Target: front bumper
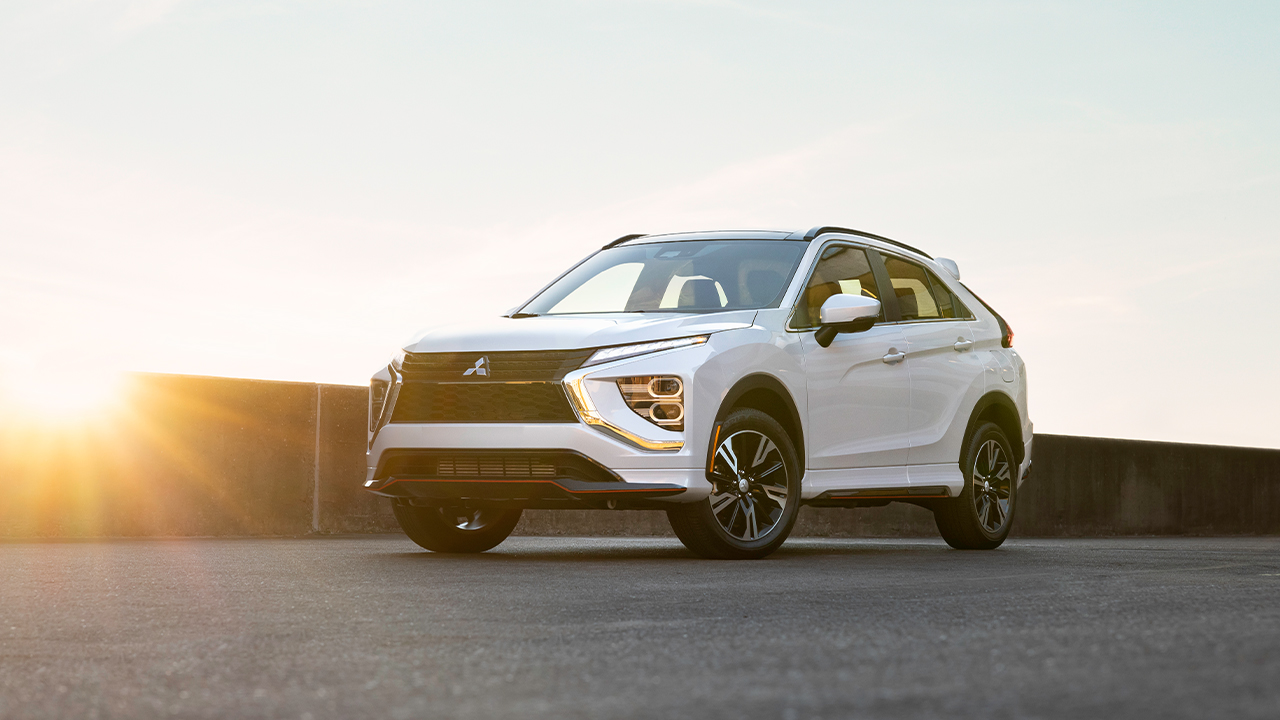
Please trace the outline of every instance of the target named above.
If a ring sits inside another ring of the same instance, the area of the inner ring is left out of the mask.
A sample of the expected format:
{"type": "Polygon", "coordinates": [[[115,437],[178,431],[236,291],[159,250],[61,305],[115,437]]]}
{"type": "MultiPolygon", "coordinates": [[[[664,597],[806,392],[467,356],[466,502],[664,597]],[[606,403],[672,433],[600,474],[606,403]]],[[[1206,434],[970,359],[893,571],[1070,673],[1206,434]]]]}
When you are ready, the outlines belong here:
{"type": "Polygon", "coordinates": [[[375,494],[425,505],[443,505],[461,502],[465,504],[509,505],[515,507],[555,509],[620,508],[661,508],[657,500],[685,492],[685,488],[675,485],[639,484],[623,482],[593,483],[567,478],[558,478],[534,480],[452,480],[424,478],[395,478],[369,489],[375,494]]]}
{"type": "Polygon", "coordinates": [[[625,498],[672,502],[692,502],[706,498],[712,488],[705,474],[706,442],[719,399],[713,392],[724,383],[713,377],[708,384],[694,381],[712,351],[710,343],[574,370],[562,379],[577,422],[384,422],[370,437],[365,487],[377,494],[435,499],[445,496],[519,500],[537,502],[568,499],[585,503],[591,498],[625,498]],[[389,470],[385,458],[401,451],[474,453],[515,452],[571,452],[588,459],[612,475],[603,485],[597,477],[590,487],[576,484],[573,477],[543,477],[534,482],[518,478],[477,478],[462,487],[457,479],[430,473],[411,473],[389,470]],[[626,403],[617,384],[617,377],[672,374],[681,378],[685,388],[686,424],[683,434],[663,429],[638,416],[626,403]]]}
{"type": "Polygon", "coordinates": [[[712,491],[701,462],[688,447],[677,452],[657,453],[640,450],[582,424],[390,424],[383,427],[368,455],[365,489],[383,496],[431,501],[455,498],[513,502],[526,507],[586,507],[643,506],[655,502],[691,502],[705,498],[712,491]],[[601,468],[608,476],[584,477],[583,473],[557,473],[540,477],[459,477],[440,474],[428,466],[408,469],[391,461],[407,453],[429,454],[446,452],[466,454],[518,453],[570,452],[601,468]]]}

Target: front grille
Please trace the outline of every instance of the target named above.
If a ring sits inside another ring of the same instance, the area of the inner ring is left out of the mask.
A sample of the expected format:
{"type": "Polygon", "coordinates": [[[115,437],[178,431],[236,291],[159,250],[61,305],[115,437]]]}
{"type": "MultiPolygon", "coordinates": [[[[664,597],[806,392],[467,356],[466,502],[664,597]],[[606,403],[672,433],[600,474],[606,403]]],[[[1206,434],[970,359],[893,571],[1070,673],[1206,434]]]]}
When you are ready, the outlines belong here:
{"type": "Polygon", "coordinates": [[[493,382],[560,382],[565,375],[581,366],[595,349],[506,352],[430,353],[406,353],[402,367],[406,381],[435,382],[455,382],[470,378],[482,379],[493,382]],[[479,374],[474,371],[481,368],[485,371],[479,374]],[[470,375],[465,375],[469,370],[473,371],[470,375]]]}
{"type": "Polygon", "coordinates": [[[436,475],[443,478],[460,477],[499,478],[556,478],[556,466],[538,458],[510,456],[480,456],[472,457],[462,456],[460,457],[446,457],[438,460],[436,466],[436,475]]]}
{"type": "Polygon", "coordinates": [[[384,455],[376,474],[377,478],[453,480],[462,481],[489,480],[511,480],[570,479],[588,482],[619,482],[620,478],[602,466],[576,452],[565,450],[499,450],[479,451],[457,450],[389,450],[384,455]]]}
{"type": "Polygon", "coordinates": [[[573,423],[577,420],[560,383],[432,383],[407,381],[401,388],[391,418],[391,423],[573,423]]]}

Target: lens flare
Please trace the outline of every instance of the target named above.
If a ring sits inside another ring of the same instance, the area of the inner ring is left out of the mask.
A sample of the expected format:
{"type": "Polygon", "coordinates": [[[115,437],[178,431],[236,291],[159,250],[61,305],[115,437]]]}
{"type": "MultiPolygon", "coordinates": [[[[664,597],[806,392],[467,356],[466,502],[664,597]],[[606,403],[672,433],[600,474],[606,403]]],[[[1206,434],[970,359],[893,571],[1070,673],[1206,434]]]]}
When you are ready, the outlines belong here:
{"type": "Polygon", "coordinates": [[[119,373],[103,371],[99,372],[77,370],[73,372],[61,373],[13,375],[7,374],[0,378],[0,403],[7,407],[9,413],[35,421],[54,422],[82,421],[98,417],[110,411],[118,404],[122,394],[123,376],[119,373]]]}

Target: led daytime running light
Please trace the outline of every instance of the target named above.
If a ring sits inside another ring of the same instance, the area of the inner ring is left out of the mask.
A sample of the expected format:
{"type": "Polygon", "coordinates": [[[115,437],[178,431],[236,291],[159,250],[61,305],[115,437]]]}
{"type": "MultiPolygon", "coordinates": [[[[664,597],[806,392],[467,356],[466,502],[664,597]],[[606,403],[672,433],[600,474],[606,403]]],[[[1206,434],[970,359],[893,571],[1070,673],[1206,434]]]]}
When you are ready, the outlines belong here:
{"type": "Polygon", "coordinates": [[[707,342],[710,336],[698,336],[601,349],[595,352],[581,367],[584,367],[661,351],[703,344],[707,342]]]}
{"type": "Polygon", "coordinates": [[[584,374],[576,373],[565,378],[564,384],[576,413],[584,423],[606,432],[642,449],[657,451],[679,451],[683,446],[683,441],[671,441],[651,440],[641,437],[607,421],[599,412],[586,389],[584,374]]]}

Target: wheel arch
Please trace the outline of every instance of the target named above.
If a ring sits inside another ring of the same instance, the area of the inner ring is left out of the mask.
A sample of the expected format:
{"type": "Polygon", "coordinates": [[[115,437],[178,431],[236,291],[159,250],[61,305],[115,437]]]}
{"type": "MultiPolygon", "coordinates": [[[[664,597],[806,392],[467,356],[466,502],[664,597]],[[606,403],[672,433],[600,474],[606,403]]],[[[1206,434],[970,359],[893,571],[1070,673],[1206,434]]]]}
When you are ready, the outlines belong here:
{"type": "MultiPolygon", "coordinates": [[[[1015,402],[1008,394],[997,391],[992,391],[983,396],[976,404],[971,414],[961,447],[961,453],[965,453],[978,426],[984,421],[993,423],[1000,427],[1011,442],[1016,459],[1019,465],[1023,462],[1026,450],[1023,437],[1021,419],[1015,402]]],[[[963,456],[958,460],[963,463],[963,456]]]]}
{"type": "MultiPolygon", "coordinates": [[[[805,470],[806,460],[803,424],[791,393],[781,381],[772,375],[757,373],[743,378],[734,384],[726,394],[715,417],[716,427],[733,411],[740,408],[752,408],[768,414],[781,424],[795,446],[802,478],[805,470]]],[[[715,452],[714,441],[708,454],[715,452]]]]}

